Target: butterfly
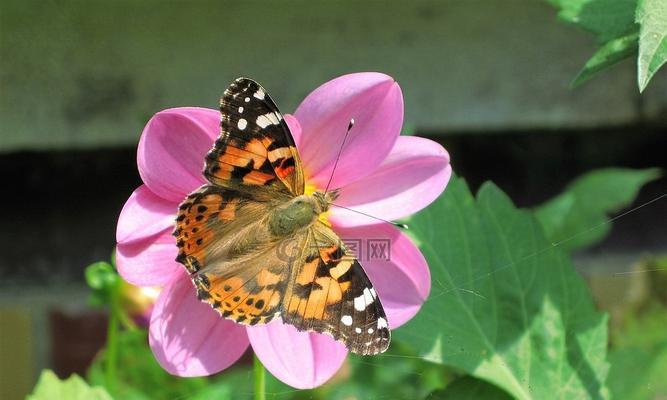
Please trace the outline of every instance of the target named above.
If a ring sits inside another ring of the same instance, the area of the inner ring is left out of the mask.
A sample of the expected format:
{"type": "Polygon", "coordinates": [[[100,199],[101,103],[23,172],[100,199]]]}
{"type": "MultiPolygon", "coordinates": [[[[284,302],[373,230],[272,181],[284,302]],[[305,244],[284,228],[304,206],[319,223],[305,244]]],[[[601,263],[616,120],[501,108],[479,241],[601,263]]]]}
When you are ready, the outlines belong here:
{"type": "Polygon", "coordinates": [[[282,115],[264,88],[251,79],[238,78],[226,89],[220,101],[221,132],[212,149],[205,157],[204,176],[208,182],[190,194],[179,206],[174,233],[178,247],[177,261],[185,266],[195,285],[198,298],[210,304],[223,317],[245,325],[265,324],[277,317],[301,331],[324,333],[345,344],[350,351],[364,355],[384,352],[389,347],[390,333],[385,313],[375,290],[359,262],[332,229],[324,216],[338,195],[337,191],[307,193],[302,165],[292,134],[282,115]]]}

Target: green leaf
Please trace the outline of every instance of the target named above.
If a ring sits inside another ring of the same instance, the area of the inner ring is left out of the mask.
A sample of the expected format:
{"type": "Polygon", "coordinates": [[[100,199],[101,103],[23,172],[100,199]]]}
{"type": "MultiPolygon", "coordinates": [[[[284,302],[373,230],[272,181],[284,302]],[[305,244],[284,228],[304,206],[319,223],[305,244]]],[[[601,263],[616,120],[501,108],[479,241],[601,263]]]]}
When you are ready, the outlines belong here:
{"type": "Polygon", "coordinates": [[[667,62],[667,2],[664,0],[640,0],[637,7],[636,20],[640,25],[638,65],[638,83],[640,91],[642,93],[650,80],[660,67],[667,62]]]}
{"type": "Polygon", "coordinates": [[[560,10],[558,16],[563,20],[580,27],[596,35],[598,42],[603,43],[627,34],[636,30],[635,21],[635,12],[637,4],[637,0],[551,0],[549,1],[560,10]]]}
{"type": "Polygon", "coordinates": [[[559,18],[569,23],[579,27],[593,34],[596,40],[601,46],[588,61],[571,84],[573,88],[592,78],[597,73],[635,54],[638,47],[639,28],[635,22],[635,12],[637,5],[637,0],[547,0],[559,9],[559,18]]]}
{"type": "Polygon", "coordinates": [[[148,345],[147,332],[140,330],[121,332],[118,337],[118,363],[121,367],[118,371],[118,382],[106,382],[104,371],[105,360],[107,355],[105,352],[95,359],[87,374],[88,380],[92,383],[104,386],[112,384],[115,389],[114,396],[120,399],[142,400],[155,399],[190,398],[208,386],[209,382],[207,378],[181,378],[170,375],[157,362],[148,345]]]}
{"type": "Polygon", "coordinates": [[[664,378],[667,374],[667,338],[665,331],[667,324],[667,310],[659,305],[654,305],[642,315],[631,319],[626,323],[621,332],[614,335],[614,347],[610,353],[609,359],[611,366],[609,377],[610,390],[616,399],[632,400],[655,399],[667,398],[667,382],[664,378]]]}
{"type": "Polygon", "coordinates": [[[97,262],[88,266],[85,270],[85,278],[88,286],[95,290],[104,290],[115,286],[119,281],[118,275],[111,264],[104,262],[97,262]]]}
{"type": "Polygon", "coordinates": [[[579,73],[571,83],[572,88],[576,87],[587,81],[597,73],[612,66],[621,61],[632,56],[637,52],[638,44],[638,32],[632,32],[628,34],[608,41],[601,46],[587,62],[579,73]]]}
{"type": "Polygon", "coordinates": [[[453,178],[443,196],[425,211],[413,217],[411,221],[412,231],[421,244],[432,274],[432,291],[422,309],[410,323],[396,331],[396,338],[410,344],[419,355],[434,362],[450,365],[496,385],[518,399],[571,398],[607,398],[607,391],[604,384],[608,366],[605,360],[607,336],[606,317],[596,312],[585,284],[568,259],[545,239],[540,225],[529,212],[516,209],[509,199],[493,184],[484,184],[475,200],[463,180],[453,178]]]}
{"type": "Polygon", "coordinates": [[[611,227],[606,214],[618,211],[631,204],[641,187],[648,182],[660,177],[660,169],[649,169],[639,170],[616,168],[608,168],[592,171],[578,178],[570,184],[562,194],[535,208],[535,214],[542,225],[549,241],[568,252],[588,246],[600,241],[606,236],[611,227]]]}
{"type": "Polygon", "coordinates": [[[41,375],[32,394],[28,395],[27,400],[112,400],[111,396],[101,387],[90,387],[82,378],[77,375],[72,375],[65,380],[60,380],[51,370],[44,370],[41,375]]]}
{"type": "Polygon", "coordinates": [[[469,376],[465,376],[454,381],[444,389],[432,393],[427,397],[428,399],[447,400],[512,400],[511,396],[497,387],[486,382],[469,376]]]}
{"type": "Polygon", "coordinates": [[[355,399],[419,399],[425,397],[434,390],[444,387],[449,377],[444,366],[430,363],[401,348],[400,343],[395,343],[388,352],[379,357],[374,358],[352,355],[349,359],[348,364],[351,368],[350,378],[346,383],[337,382],[318,388],[314,393],[322,395],[318,397],[334,400],[355,399]]]}
{"type": "MultiPolygon", "coordinates": [[[[247,370],[236,368],[220,374],[211,380],[211,382],[197,392],[186,394],[185,395],[188,400],[208,400],[212,399],[219,400],[242,400],[247,399],[249,400],[253,398],[253,375],[247,370]]],[[[267,395],[271,389],[267,387],[267,395]]],[[[267,398],[274,398],[268,394],[267,398]]]]}
{"type": "Polygon", "coordinates": [[[667,340],[651,351],[639,348],[624,348],[610,353],[609,359],[611,366],[609,377],[609,386],[614,399],[628,400],[662,399],[667,398],[667,382],[665,378],[667,374],[667,340]]]}
{"type": "Polygon", "coordinates": [[[89,265],[85,270],[85,279],[89,287],[93,290],[88,301],[89,305],[96,307],[100,307],[109,304],[113,295],[114,291],[118,290],[121,284],[121,280],[118,274],[112,265],[106,262],[101,261],[89,265]]]}

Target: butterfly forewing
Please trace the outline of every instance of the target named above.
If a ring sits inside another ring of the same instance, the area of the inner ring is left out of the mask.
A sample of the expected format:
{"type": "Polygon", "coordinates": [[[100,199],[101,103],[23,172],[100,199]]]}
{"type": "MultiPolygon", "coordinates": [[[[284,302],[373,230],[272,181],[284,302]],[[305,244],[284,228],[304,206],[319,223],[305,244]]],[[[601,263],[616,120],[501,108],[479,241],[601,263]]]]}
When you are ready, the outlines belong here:
{"type": "Polygon", "coordinates": [[[262,87],[254,81],[246,78],[239,78],[229,86],[220,100],[221,120],[221,134],[214,147],[207,156],[204,174],[211,183],[237,190],[253,191],[257,197],[268,192],[287,192],[297,196],[304,192],[304,181],[302,168],[294,140],[284,119],[273,101],[262,87]]]}

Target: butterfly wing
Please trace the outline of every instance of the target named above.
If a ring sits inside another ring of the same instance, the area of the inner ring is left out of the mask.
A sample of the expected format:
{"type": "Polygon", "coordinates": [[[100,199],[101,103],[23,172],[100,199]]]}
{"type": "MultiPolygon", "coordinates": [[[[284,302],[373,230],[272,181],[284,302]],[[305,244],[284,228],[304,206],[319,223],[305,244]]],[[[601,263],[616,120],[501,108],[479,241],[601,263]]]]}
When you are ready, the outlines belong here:
{"type": "MultiPolygon", "coordinates": [[[[285,293],[291,266],[289,258],[276,257],[277,252],[283,243],[278,244],[260,253],[253,253],[252,257],[217,263],[195,275],[194,280],[199,298],[207,302],[224,317],[239,323],[248,325],[265,324],[281,314],[281,303],[285,293]]],[[[298,243],[299,239],[290,238],[290,243],[298,243]]]]}
{"type": "Polygon", "coordinates": [[[177,261],[185,265],[195,284],[199,299],[207,302],[223,316],[239,323],[254,325],[268,322],[280,313],[280,303],[284,295],[293,258],[288,256],[295,251],[288,247],[303,243],[304,232],[288,238],[277,238],[269,232],[266,219],[273,205],[269,202],[258,202],[243,193],[213,185],[206,185],[191,194],[180,206],[174,233],[179,250],[177,261]]]}
{"type": "Polygon", "coordinates": [[[290,131],[275,104],[260,85],[249,79],[239,78],[228,87],[221,99],[221,134],[206,157],[204,175],[211,184],[203,186],[189,195],[179,207],[175,232],[179,252],[176,260],[184,265],[193,278],[199,298],[209,303],[225,317],[246,324],[266,323],[279,311],[279,305],[289,273],[289,265],[285,260],[276,257],[276,251],[282,245],[301,242],[293,237],[285,243],[269,234],[266,218],[274,207],[304,192],[304,180],[300,160],[290,131]]]}
{"type": "Polygon", "coordinates": [[[390,341],[390,333],[385,313],[378,297],[361,265],[345,248],[339,237],[327,226],[317,221],[309,230],[301,262],[293,268],[283,305],[282,318],[286,323],[294,325],[298,330],[313,331],[329,334],[346,345],[353,352],[359,354],[375,354],[383,352],[387,349],[390,341]]]}
{"type": "Polygon", "coordinates": [[[176,221],[176,227],[173,233],[176,238],[179,251],[176,260],[184,265],[191,274],[197,273],[214,261],[222,257],[235,257],[242,253],[252,250],[252,244],[248,239],[249,233],[243,234],[261,223],[263,217],[272,207],[271,203],[257,202],[243,192],[227,189],[213,185],[204,185],[192,193],[180,204],[176,221]]]}
{"type": "Polygon", "coordinates": [[[294,140],[282,115],[273,101],[262,87],[252,79],[238,78],[226,90],[220,101],[221,119],[221,135],[216,141],[214,147],[207,155],[204,174],[208,181],[217,185],[239,191],[252,190],[256,197],[269,196],[269,192],[287,192],[294,196],[304,194],[304,178],[301,164],[294,140]]]}
{"type": "Polygon", "coordinates": [[[224,317],[243,324],[253,325],[266,323],[281,314],[284,321],[303,331],[313,331],[329,334],[346,345],[352,352],[360,354],[374,354],[386,351],[390,338],[386,315],[370,281],[359,263],[346,249],[336,234],[328,227],[320,222],[288,238],[275,238],[268,230],[266,219],[272,204],[253,201],[244,194],[212,185],[206,185],[189,195],[180,207],[175,233],[179,249],[177,260],[186,266],[195,284],[199,298],[208,303],[224,317]]]}

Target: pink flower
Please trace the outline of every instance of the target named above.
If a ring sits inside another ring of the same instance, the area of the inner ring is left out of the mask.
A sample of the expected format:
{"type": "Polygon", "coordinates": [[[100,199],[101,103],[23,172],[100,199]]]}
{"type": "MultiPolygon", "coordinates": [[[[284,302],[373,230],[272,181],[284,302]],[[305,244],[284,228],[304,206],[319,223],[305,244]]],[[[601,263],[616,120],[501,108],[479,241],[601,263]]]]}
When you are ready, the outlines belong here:
{"type": "MultiPolygon", "coordinates": [[[[198,108],[174,108],[157,113],[147,124],[139,142],[137,160],[143,184],[130,196],[121,213],[117,229],[117,266],[124,279],[135,285],[163,287],[153,311],[150,323],[150,345],[159,363],[170,373],[181,376],[209,375],[229,367],[245,352],[249,344],[269,371],[282,381],[296,388],[312,388],[325,382],[340,368],[347,354],[345,346],[325,335],[301,332],[278,321],[262,326],[246,327],[221,318],[210,306],[199,301],[184,267],[176,262],[177,248],[172,232],[178,204],[192,191],[205,183],[202,173],[204,158],[219,133],[220,114],[217,110],[198,108]]],[[[342,188],[337,204],[383,219],[393,220],[405,217],[424,208],[442,193],[451,174],[448,154],[440,145],[427,139],[399,136],[403,120],[403,101],[399,86],[391,77],[378,73],[357,73],[340,77],[324,84],[307,97],[292,116],[285,116],[296,141],[306,173],[307,183],[322,189],[326,186],[350,119],[356,120],[337,165],[331,188],[342,188]]],[[[396,227],[342,208],[334,207],[329,219],[334,229],[344,240],[357,239],[366,247],[369,239],[389,239],[391,246],[390,260],[360,255],[362,265],[367,272],[382,302],[392,329],[398,328],[415,315],[428,295],[430,288],[430,274],[424,258],[416,246],[396,227]]]]}

